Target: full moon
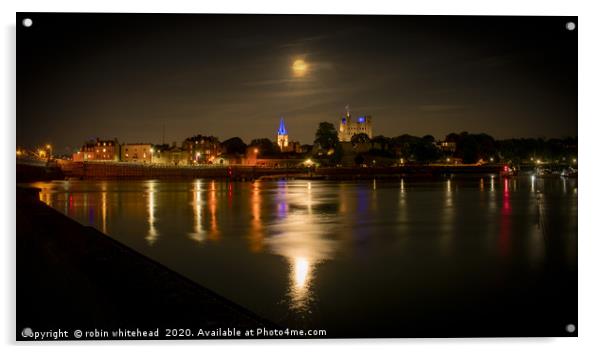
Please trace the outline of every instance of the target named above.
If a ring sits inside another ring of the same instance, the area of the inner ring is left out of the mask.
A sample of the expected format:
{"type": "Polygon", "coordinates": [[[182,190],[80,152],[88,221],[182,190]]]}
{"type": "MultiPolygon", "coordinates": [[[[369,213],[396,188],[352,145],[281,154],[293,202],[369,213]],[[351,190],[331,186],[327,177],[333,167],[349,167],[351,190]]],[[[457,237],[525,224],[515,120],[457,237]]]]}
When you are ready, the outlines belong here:
{"type": "Polygon", "coordinates": [[[307,63],[303,60],[302,59],[299,59],[295,60],[292,66],[292,69],[295,76],[300,77],[305,75],[307,71],[308,67],[307,63]]]}

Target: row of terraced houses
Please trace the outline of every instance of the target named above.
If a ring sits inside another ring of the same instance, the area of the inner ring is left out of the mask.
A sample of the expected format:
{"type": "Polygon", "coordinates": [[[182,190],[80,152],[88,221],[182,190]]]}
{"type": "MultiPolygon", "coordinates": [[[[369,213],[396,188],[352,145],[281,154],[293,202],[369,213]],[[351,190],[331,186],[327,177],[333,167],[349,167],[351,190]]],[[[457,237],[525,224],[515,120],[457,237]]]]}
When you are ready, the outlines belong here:
{"type": "Polygon", "coordinates": [[[149,143],[120,143],[117,138],[107,140],[97,139],[86,142],[79,151],[73,154],[73,161],[78,162],[85,161],[114,162],[151,163],[177,165],[210,164],[219,163],[223,164],[229,162],[224,160],[225,156],[220,158],[222,151],[220,143],[216,137],[199,135],[186,139],[179,147],[175,142],[171,145],[166,144],[156,145],[149,143]]]}

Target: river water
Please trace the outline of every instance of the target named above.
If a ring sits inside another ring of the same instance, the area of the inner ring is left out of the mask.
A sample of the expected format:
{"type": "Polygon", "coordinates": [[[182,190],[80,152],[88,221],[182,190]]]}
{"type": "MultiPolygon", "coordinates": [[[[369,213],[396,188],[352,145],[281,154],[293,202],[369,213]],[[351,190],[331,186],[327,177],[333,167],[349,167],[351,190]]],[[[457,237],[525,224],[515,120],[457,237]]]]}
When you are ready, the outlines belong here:
{"type": "Polygon", "coordinates": [[[456,176],[431,180],[307,181],[303,180],[239,182],[203,180],[181,181],[58,181],[33,183],[41,189],[41,200],[79,222],[94,227],[136,250],[266,318],[290,328],[327,329],[329,336],[405,336],[564,335],[566,325],[577,321],[577,179],[523,177],[507,178],[486,175],[475,177],[456,176]]]}

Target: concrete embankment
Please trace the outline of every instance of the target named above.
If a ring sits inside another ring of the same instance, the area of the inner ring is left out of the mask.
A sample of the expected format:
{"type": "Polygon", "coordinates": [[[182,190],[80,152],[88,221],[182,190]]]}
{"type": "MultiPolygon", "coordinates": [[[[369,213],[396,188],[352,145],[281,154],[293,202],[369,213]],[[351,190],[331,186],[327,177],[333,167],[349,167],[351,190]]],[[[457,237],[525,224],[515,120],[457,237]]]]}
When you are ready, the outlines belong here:
{"type": "Polygon", "coordinates": [[[249,166],[202,166],[182,166],[178,167],[174,166],[166,166],[146,164],[109,163],[95,162],[63,162],[59,164],[66,178],[89,179],[183,179],[201,178],[222,179],[245,180],[253,180],[262,176],[275,174],[294,175],[298,175],[306,172],[305,168],[272,168],[249,166]]]}
{"type": "Polygon", "coordinates": [[[19,160],[16,165],[16,180],[19,182],[38,181],[45,180],[62,179],[65,177],[63,174],[61,169],[56,165],[52,166],[48,166],[44,164],[19,163],[19,160]]]}
{"type": "Polygon", "coordinates": [[[479,165],[481,166],[469,165],[458,166],[452,165],[409,165],[393,167],[332,167],[318,168],[312,175],[326,179],[335,180],[358,179],[386,179],[406,177],[410,178],[415,177],[420,178],[456,174],[497,174],[501,172],[503,166],[495,165],[479,165]]]}
{"type": "MultiPolygon", "coordinates": [[[[17,187],[16,223],[17,233],[17,340],[28,340],[21,335],[24,328],[30,328],[34,331],[45,331],[68,330],[69,339],[74,339],[73,330],[109,330],[126,329],[154,330],[158,328],[161,338],[165,338],[165,329],[185,328],[210,330],[220,328],[278,328],[274,324],[157,263],[90,227],[85,227],[39,201],[38,189],[17,187]]],[[[134,339],[109,337],[104,339],[134,339]]]]}
{"type": "Polygon", "coordinates": [[[502,167],[498,165],[465,166],[425,165],[409,165],[393,167],[316,167],[280,168],[234,165],[221,167],[164,166],[145,164],[104,163],[88,162],[68,162],[59,164],[63,173],[67,178],[90,179],[157,179],[200,178],[244,180],[287,178],[345,179],[388,178],[397,178],[405,176],[412,176],[419,177],[451,174],[499,173],[502,167]]]}

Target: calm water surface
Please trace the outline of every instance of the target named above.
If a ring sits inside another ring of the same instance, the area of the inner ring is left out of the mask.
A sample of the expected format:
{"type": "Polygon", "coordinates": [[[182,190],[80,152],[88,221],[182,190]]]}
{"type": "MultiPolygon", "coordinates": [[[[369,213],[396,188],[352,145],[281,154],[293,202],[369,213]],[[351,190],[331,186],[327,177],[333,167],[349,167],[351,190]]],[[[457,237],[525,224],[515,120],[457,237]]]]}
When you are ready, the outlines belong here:
{"type": "Polygon", "coordinates": [[[567,321],[576,321],[577,213],[577,179],[504,178],[484,176],[423,181],[415,180],[342,182],[320,181],[282,181],[236,182],[203,180],[185,181],[58,181],[33,184],[42,189],[41,200],[83,224],[90,225],[226,297],[273,321],[292,327],[328,328],[331,335],[354,335],[421,334],[422,329],[454,334],[458,326],[472,326],[476,329],[495,328],[517,322],[514,328],[536,328],[544,326],[564,326],[567,321]]]}

